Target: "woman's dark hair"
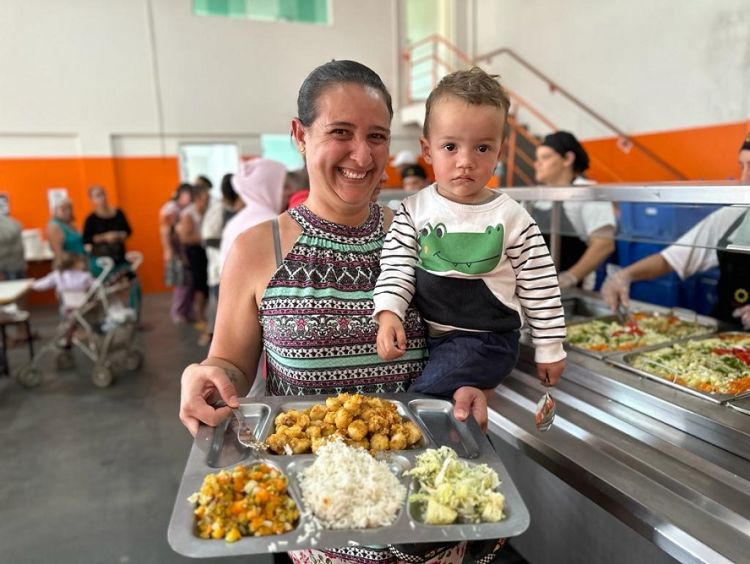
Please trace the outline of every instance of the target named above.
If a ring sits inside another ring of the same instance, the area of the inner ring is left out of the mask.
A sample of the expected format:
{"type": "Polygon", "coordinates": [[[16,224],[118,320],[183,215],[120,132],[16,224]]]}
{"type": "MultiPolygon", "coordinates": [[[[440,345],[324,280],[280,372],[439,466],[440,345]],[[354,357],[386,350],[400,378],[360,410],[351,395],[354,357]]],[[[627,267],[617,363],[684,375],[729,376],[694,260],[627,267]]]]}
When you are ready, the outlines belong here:
{"type": "Polygon", "coordinates": [[[181,194],[186,192],[190,194],[192,199],[193,191],[193,186],[188,183],[181,183],[177,188],[173,197],[173,200],[178,200],[181,194]]]}
{"type": "Polygon", "coordinates": [[[196,178],[196,184],[198,185],[202,184],[206,186],[207,188],[211,189],[213,186],[212,182],[204,175],[198,175],[196,178]]]}
{"type": "Polygon", "coordinates": [[[228,202],[232,204],[236,202],[239,197],[237,193],[234,189],[231,182],[234,175],[231,173],[229,173],[224,175],[221,181],[221,192],[224,199],[228,202]]]}
{"type": "Polygon", "coordinates": [[[378,74],[365,65],[354,61],[346,60],[338,61],[334,60],[318,67],[309,74],[301,85],[298,95],[297,104],[298,118],[304,126],[309,127],[315,120],[317,116],[317,102],[321,94],[327,87],[338,84],[347,83],[357,84],[361,86],[373,88],[381,93],[388,109],[391,120],[393,116],[392,98],[378,74]]]}

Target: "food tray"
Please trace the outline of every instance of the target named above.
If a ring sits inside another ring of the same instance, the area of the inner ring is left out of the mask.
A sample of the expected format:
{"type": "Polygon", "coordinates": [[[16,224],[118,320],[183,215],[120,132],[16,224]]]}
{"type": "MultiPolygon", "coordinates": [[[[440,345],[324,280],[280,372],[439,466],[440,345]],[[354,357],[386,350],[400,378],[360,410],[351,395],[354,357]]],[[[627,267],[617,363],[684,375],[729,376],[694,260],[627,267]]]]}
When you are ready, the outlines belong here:
{"type": "Polygon", "coordinates": [[[682,343],[690,341],[697,341],[729,335],[740,335],[747,336],[747,333],[735,332],[725,332],[715,334],[700,336],[695,336],[650,346],[645,348],[607,357],[606,362],[658,382],[672,387],[713,402],[721,404],[734,400],[750,396],[750,390],[736,395],[732,394],[712,393],[702,391],[668,380],[657,375],[633,366],[631,363],[635,357],[643,353],[667,348],[676,343],[682,343]]]}
{"type": "MultiPolygon", "coordinates": [[[[240,446],[233,431],[234,427],[225,422],[215,429],[201,426],[193,444],[179,488],[168,531],[168,541],[175,551],[188,557],[220,557],[315,548],[397,544],[502,538],[520,535],[528,528],[530,521],[529,513],[506,469],[484,434],[472,418],[468,423],[457,422],[452,413],[452,404],[448,401],[417,394],[379,394],[378,397],[392,401],[402,416],[415,422],[424,433],[420,447],[380,454],[407,488],[407,498],[397,518],[390,526],[370,529],[323,530],[307,510],[301,496],[296,475],[315,460],[313,454],[285,455],[253,452],[240,446]],[[244,537],[234,543],[202,539],[195,534],[194,506],[187,501],[189,496],[199,490],[205,476],[240,463],[250,464],[264,462],[284,472],[289,478],[289,495],[295,500],[301,513],[297,527],[289,533],[260,537],[244,537]],[[454,449],[459,457],[473,463],[485,463],[498,473],[501,483],[499,489],[505,497],[505,518],[498,523],[427,525],[415,518],[416,511],[407,500],[413,489],[411,478],[402,473],[414,466],[416,457],[426,449],[448,446],[454,449]],[[207,464],[210,458],[215,466],[207,464]]],[[[280,396],[240,399],[241,409],[248,423],[256,428],[256,438],[265,439],[273,430],[273,421],[280,412],[292,409],[300,410],[325,401],[326,395],[313,398],[280,396]]]]}
{"type": "MultiPolygon", "coordinates": [[[[632,311],[632,314],[641,313],[650,314],[656,316],[674,315],[684,321],[688,322],[695,323],[705,328],[705,333],[691,336],[698,337],[704,335],[709,335],[715,333],[718,327],[717,321],[709,317],[695,314],[688,317],[688,312],[679,310],[652,310],[639,307],[638,311],[632,311]]],[[[667,339],[661,343],[657,343],[631,349],[627,351],[610,350],[604,351],[593,351],[570,343],[566,341],[565,346],[572,350],[597,359],[602,360],[621,354],[644,351],[653,347],[660,348],[677,341],[687,339],[692,337],[683,337],[679,338],[667,339]]],[[[609,323],[618,321],[616,315],[607,315],[568,323],[568,327],[596,321],[600,321],[609,323]]]]}

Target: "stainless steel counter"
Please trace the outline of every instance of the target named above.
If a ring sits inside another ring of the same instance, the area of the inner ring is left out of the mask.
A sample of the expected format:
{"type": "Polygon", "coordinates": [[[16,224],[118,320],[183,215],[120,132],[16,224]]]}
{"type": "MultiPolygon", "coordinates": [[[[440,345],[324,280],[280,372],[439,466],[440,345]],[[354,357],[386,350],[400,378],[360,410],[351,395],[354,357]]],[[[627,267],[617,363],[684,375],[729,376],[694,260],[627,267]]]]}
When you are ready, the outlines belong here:
{"type": "Polygon", "coordinates": [[[532,514],[532,528],[513,545],[531,562],[573,562],[592,561],[623,562],[669,560],[696,562],[741,562],[750,560],[750,416],[725,405],[714,404],[571,351],[565,375],[553,394],[557,402],[557,418],[551,430],[542,434],[535,428],[533,412],[542,390],[535,376],[531,348],[523,347],[520,364],[490,400],[490,432],[532,514]],[[608,535],[607,542],[601,542],[601,535],[608,535]],[[611,548],[621,546],[620,554],[611,548]]]}

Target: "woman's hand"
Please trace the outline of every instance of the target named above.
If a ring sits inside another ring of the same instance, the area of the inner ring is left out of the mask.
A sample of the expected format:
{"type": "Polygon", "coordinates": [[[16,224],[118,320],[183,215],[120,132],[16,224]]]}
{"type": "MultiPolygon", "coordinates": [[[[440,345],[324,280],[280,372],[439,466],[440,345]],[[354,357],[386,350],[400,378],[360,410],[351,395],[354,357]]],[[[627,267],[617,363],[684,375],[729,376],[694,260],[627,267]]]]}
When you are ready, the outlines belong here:
{"type": "Polygon", "coordinates": [[[565,359],[552,363],[541,363],[537,364],[537,376],[544,386],[552,386],[556,385],[564,370],[565,366],[565,359]]]}
{"type": "Polygon", "coordinates": [[[210,426],[214,427],[231,414],[231,408],[239,407],[236,389],[226,370],[222,367],[191,364],[184,371],[181,378],[180,419],[194,437],[201,422],[210,426]],[[218,401],[217,394],[227,406],[216,408],[211,406],[208,401],[218,401]]]}
{"type": "Polygon", "coordinates": [[[397,359],[403,355],[406,349],[406,337],[402,322],[396,314],[390,311],[382,311],[378,314],[377,319],[379,326],[376,342],[378,355],[384,360],[388,361],[397,359]]]}
{"type": "Polygon", "coordinates": [[[453,396],[454,404],[454,415],[458,421],[465,421],[470,414],[473,415],[482,430],[486,433],[488,424],[488,411],[487,398],[485,392],[477,388],[465,386],[457,389],[453,396]]]}
{"type": "Polygon", "coordinates": [[[732,313],[732,317],[739,319],[744,329],[750,329],[750,305],[746,305],[736,309],[732,313]]]}

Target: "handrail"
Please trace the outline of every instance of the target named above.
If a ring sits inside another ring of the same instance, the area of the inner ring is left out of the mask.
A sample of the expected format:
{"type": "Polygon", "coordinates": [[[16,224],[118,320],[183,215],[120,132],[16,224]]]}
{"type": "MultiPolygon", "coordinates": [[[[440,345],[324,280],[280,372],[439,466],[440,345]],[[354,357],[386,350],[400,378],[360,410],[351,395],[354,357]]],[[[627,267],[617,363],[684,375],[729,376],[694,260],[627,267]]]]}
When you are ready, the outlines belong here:
{"type": "Polygon", "coordinates": [[[582,101],[555,82],[510,48],[503,47],[482,55],[475,56],[473,64],[483,61],[490,63],[493,57],[506,54],[515,60],[530,72],[546,83],[549,87],[551,92],[558,92],[578,107],[615,133],[623,140],[647,155],[660,166],[681,180],[686,180],[687,176],[639,142],[631,137],[582,101]]]}
{"type": "MultiPolygon", "coordinates": [[[[439,64],[450,73],[456,68],[437,54],[438,44],[444,45],[450,51],[462,62],[468,65],[474,65],[482,61],[491,62],[492,58],[506,54],[512,58],[549,86],[551,92],[558,92],[579,108],[616,134],[619,142],[626,146],[635,148],[644,154],[657,165],[671,174],[678,180],[687,180],[687,176],[644,145],[631,137],[555,82],[519,55],[509,48],[500,48],[474,58],[473,60],[440,34],[431,34],[409,45],[403,54],[404,59],[412,65],[433,60],[433,82],[437,83],[435,64],[439,64]],[[427,44],[432,44],[432,53],[423,55],[411,61],[410,53],[418,47],[427,44]]],[[[524,108],[552,130],[557,131],[558,127],[545,117],[535,108],[515,93],[507,89],[513,103],[524,108]]],[[[591,159],[616,180],[620,180],[619,175],[615,174],[609,167],[595,159],[591,159]]],[[[409,102],[413,102],[411,80],[409,80],[408,96],[409,102]]]]}

